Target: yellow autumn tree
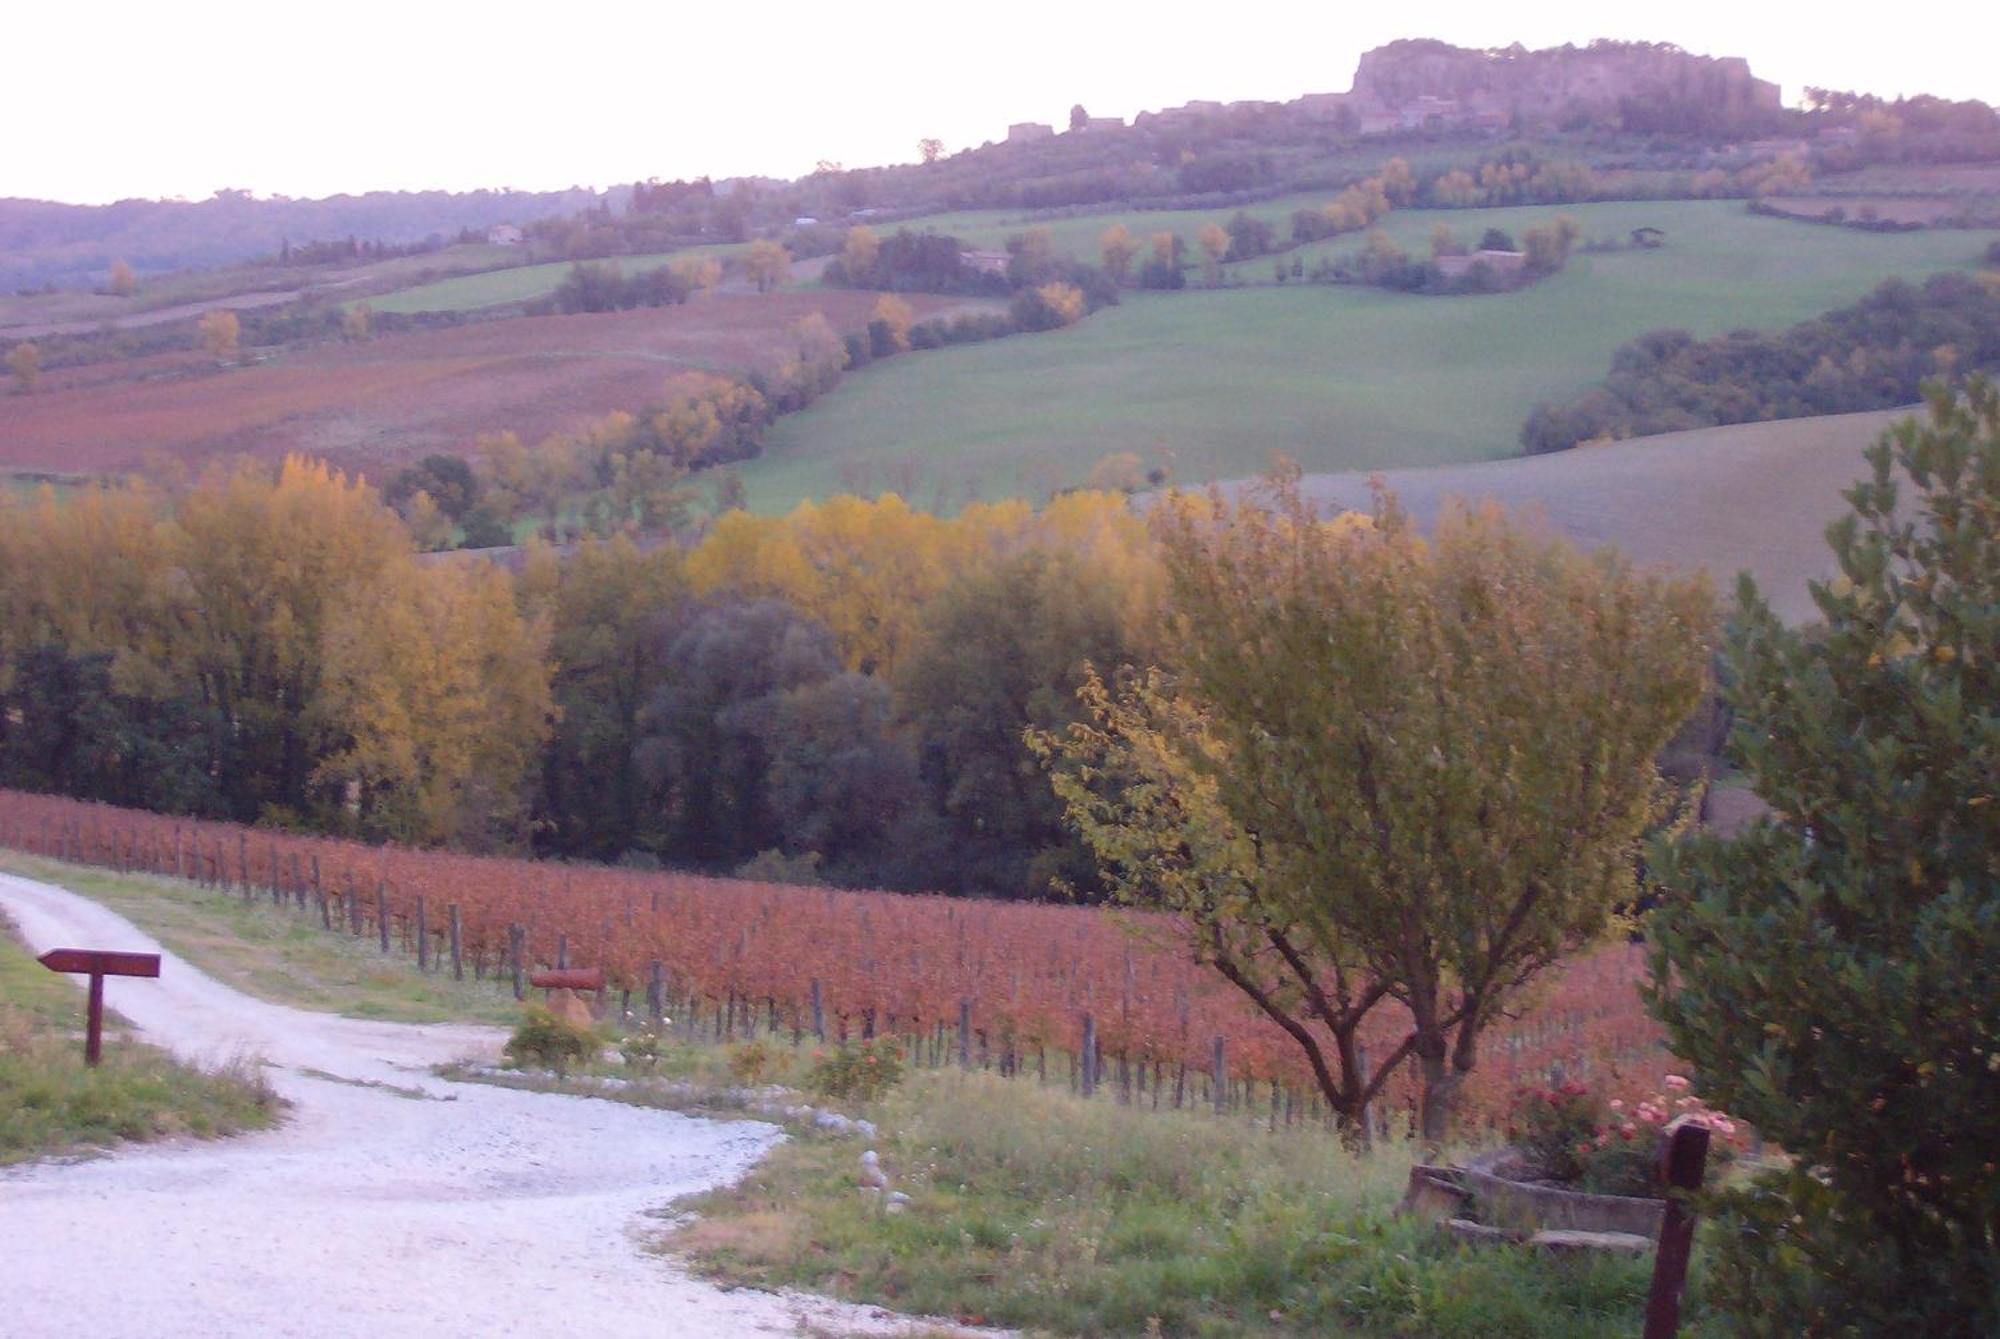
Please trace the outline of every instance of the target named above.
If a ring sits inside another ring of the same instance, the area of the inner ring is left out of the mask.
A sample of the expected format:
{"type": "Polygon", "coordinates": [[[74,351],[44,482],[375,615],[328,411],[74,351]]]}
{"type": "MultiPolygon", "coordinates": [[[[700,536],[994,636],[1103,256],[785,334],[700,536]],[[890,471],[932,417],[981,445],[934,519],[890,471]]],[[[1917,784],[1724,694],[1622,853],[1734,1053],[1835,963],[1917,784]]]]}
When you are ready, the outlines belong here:
{"type": "Polygon", "coordinates": [[[783,284],[789,276],[791,261],[790,253],[779,242],[761,239],[751,244],[744,258],[745,273],[760,294],[783,284]]]}
{"type": "Polygon", "coordinates": [[[225,360],[237,351],[240,338],[240,321],[234,312],[220,309],[206,312],[198,321],[197,336],[199,347],[212,356],[225,360]]]}
{"type": "Polygon", "coordinates": [[[863,225],[849,229],[844,240],[842,257],[844,268],[850,282],[864,281],[872,274],[880,249],[880,240],[873,231],[863,225]]]}
{"type": "Polygon", "coordinates": [[[422,843],[454,839],[475,847],[524,838],[528,780],[551,725],[547,623],[522,618],[506,571],[481,561],[433,565],[399,564],[384,579],[349,589],[329,612],[323,669],[323,711],[345,742],[318,762],[313,780],[347,795],[359,827],[369,835],[422,843]]]}
{"type": "Polygon", "coordinates": [[[1202,266],[1204,281],[1212,287],[1220,284],[1222,276],[1222,265],[1229,248],[1229,235],[1219,224],[1208,224],[1197,233],[1197,242],[1202,254],[1202,266]]]}
{"type": "Polygon", "coordinates": [[[722,279],[722,263],[713,256],[696,257],[682,257],[669,262],[669,271],[692,292],[715,288],[722,279]]]}
{"type": "Polygon", "coordinates": [[[1116,283],[1122,285],[1128,281],[1132,262],[1138,251],[1138,242],[1124,224],[1116,223],[1104,231],[1099,237],[1099,248],[1102,265],[1107,275],[1116,283]]]}
{"type": "Polygon", "coordinates": [[[881,323],[888,331],[888,343],[893,351],[906,351],[909,347],[909,332],[915,320],[915,311],[906,300],[894,294],[884,294],[878,299],[873,310],[872,321],[881,323]]]}
{"type": "Polygon", "coordinates": [[[8,353],[7,365],[15,379],[17,392],[25,394],[31,393],[37,388],[41,376],[42,360],[39,347],[31,341],[21,341],[14,344],[8,353]]]}

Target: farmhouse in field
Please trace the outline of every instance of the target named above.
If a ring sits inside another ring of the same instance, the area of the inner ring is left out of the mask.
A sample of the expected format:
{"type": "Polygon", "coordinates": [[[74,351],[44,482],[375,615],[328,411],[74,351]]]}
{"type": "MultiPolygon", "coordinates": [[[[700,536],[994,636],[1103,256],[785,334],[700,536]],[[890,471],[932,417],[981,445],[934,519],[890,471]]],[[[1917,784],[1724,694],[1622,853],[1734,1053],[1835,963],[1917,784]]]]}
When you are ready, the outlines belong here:
{"type": "Polygon", "coordinates": [[[515,225],[503,223],[491,226],[487,231],[487,242],[492,245],[511,246],[521,245],[526,240],[523,231],[515,225]]]}
{"type": "Polygon", "coordinates": [[[1026,143],[1053,138],[1055,134],[1053,126],[1047,123],[1014,123],[1007,128],[1007,143],[1026,143]]]}
{"type": "Polygon", "coordinates": [[[1464,277],[1480,265],[1485,265],[1495,281],[1506,286],[1512,286],[1520,282],[1525,273],[1526,253],[1521,251],[1479,250],[1465,255],[1451,255],[1439,256],[1436,261],[1439,272],[1446,280],[1456,280],[1464,277]]]}

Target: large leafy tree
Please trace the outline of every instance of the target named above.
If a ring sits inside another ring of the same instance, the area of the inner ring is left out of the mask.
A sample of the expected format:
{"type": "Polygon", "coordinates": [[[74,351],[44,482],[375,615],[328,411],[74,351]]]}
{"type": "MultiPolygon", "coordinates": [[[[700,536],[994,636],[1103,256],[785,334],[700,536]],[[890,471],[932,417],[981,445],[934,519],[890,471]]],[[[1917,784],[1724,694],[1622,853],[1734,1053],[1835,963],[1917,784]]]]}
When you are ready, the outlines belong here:
{"type": "Polygon", "coordinates": [[[999,897],[1046,896],[1052,881],[1089,882],[1090,869],[1065,826],[1062,807],[1023,740],[1024,729],[1058,729],[1078,717],[1077,693],[1089,664],[1112,668],[1133,658],[1117,591],[1103,584],[1085,561],[1059,550],[1029,549],[963,575],[924,608],[926,631],[897,677],[898,696],[918,742],[925,781],[950,836],[948,856],[936,874],[949,891],[999,897]]]}
{"type": "Polygon", "coordinates": [[[1352,1116],[1385,1075],[1411,1059],[1422,1069],[1424,1135],[1444,1138],[1455,1093],[1477,1062],[1482,1035],[1545,967],[1603,933],[1615,907],[1632,896],[1635,849],[1661,798],[1653,757],[1696,702],[1704,679],[1710,603],[1703,583],[1635,573],[1611,555],[1588,557],[1485,510],[1446,513],[1427,542],[1390,502],[1372,519],[1317,520],[1287,482],[1276,505],[1182,502],[1161,507],[1159,525],[1170,581],[1167,671],[1096,703],[1095,721],[1043,745],[1058,757],[1058,788],[1114,888],[1130,899],[1174,911],[1196,956],[1233,982],[1298,1042],[1334,1110],[1352,1116]],[[1389,1000],[1405,1007],[1412,1024],[1400,1045],[1363,1071],[1354,1041],[1361,1019],[1389,1000]]]}
{"type": "Polygon", "coordinates": [[[1730,649],[1736,752],[1772,814],[1730,842],[1698,837],[1660,855],[1671,896],[1654,918],[1659,1015],[1711,1098],[1783,1145],[1791,1161],[1728,1200],[1742,1230],[1721,1234],[1717,1292],[1759,1333],[1972,1335],[2000,1333],[2000,751],[2000,392],[1978,380],[1961,399],[1932,387],[1928,422],[1904,421],[1867,453],[1872,472],[1846,494],[1853,510],[1828,532],[1842,575],[1814,592],[1824,628],[1784,628],[1746,580],[1730,649]]]}

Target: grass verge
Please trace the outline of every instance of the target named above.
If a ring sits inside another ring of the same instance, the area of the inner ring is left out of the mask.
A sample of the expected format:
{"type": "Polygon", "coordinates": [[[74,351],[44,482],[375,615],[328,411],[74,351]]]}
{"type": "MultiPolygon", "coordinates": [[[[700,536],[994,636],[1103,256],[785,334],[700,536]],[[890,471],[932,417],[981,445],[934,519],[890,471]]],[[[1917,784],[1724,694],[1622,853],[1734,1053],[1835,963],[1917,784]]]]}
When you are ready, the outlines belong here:
{"type": "Polygon", "coordinates": [[[70,980],[47,971],[17,942],[11,925],[0,919],[0,1165],[103,1148],[119,1142],[179,1136],[216,1137],[275,1124],[284,1108],[254,1063],[238,1059],[210,1070],[183,1065],[161,1050],[127,1038],[109,1017],[103,1064],[92,1070],[81,1060],[85,997],[70,980]]]}
{"type": "MultiPolygon", "coordinates": [[[[1651,1260],[1554,1258],[1515,1247],[1467,1248],[1392,1212],[1410,1163],[1394,1149],[1358,1157],[1322,1133],[1276,1133],[1203,1115],[1145,1112],[1014,1079],[920,1071],[867,1113],[880,1124],[880,1162],[909,1205],[888,1213],[859,1189],[857,1140],[792,1139],[738,1184],[682,1204],[698,1216],[662,1242],[710,1279],[756,1287],[795,1287],[908,1311],[1060,1334],[1285,1335],[1610,1337],[1638,1331],[1651,1260]]],[[[1698,1313],[1682,1332],[1702,1333],[1698,1313]]]]}
{"type": "Polygon", "coordinates": [[[420,972],[414,961],[399,954],[381,955],[372,941],[325,930],[309,916],[226,891],[200,888],[186,881],[140,874],[123,874],[11,852],[0,852],[0,870],[71,889],[119,913],[196,967],[235,988],[270,1001],[358,1018],[404,1022],[481,1022],[510,1027],[520,1019],[520,1007],[503,981],[454,980],[448,972],[420,972]]]}

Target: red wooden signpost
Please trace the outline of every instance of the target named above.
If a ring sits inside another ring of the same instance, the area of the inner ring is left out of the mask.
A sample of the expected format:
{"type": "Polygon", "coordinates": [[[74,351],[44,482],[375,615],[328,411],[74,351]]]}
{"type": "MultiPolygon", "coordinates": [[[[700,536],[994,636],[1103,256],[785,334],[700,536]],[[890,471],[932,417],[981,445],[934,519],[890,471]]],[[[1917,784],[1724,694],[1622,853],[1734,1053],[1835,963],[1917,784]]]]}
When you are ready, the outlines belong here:
{"type": "Polygon", "coordinates": [[[560,989],[601,991],[604,986],[604,971],[600,968],[563,968],[536,971],[530,974],[529,983],[532,987],[548,990],[560,989]]]}
{"type": "Polygon", "coordinates": [[[90,977],[85,1056],[86,1064],[94,1066],[100,1062],[103,1006],[103,984],[106,975],[157,978],[160,974],[160,955],[102,950],[54,949],[42,955],[38,961],[49,970],[64,973],[88,973],[90,977]]]}

